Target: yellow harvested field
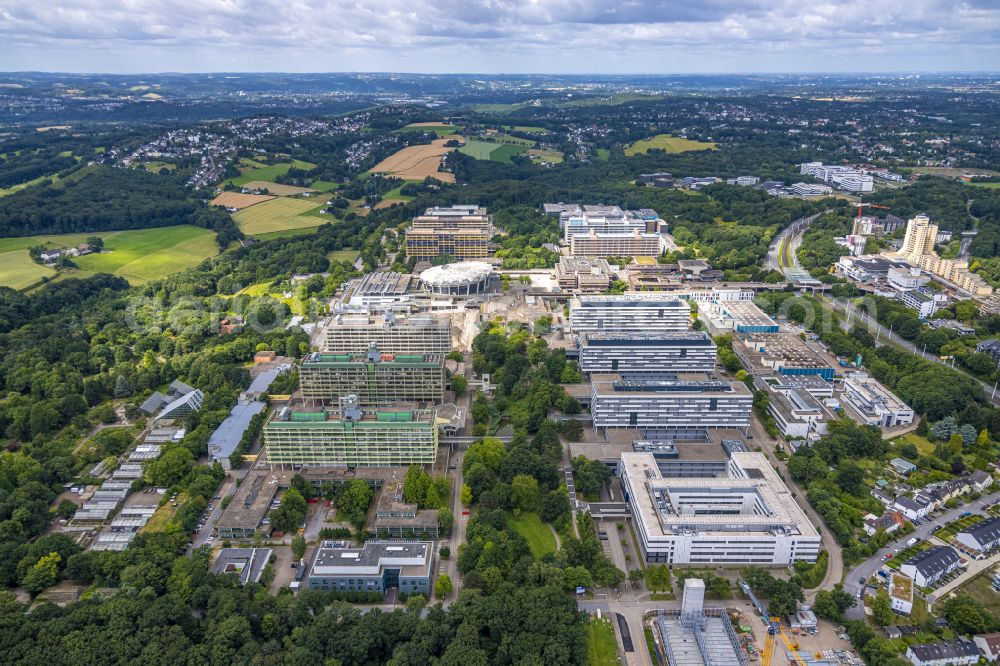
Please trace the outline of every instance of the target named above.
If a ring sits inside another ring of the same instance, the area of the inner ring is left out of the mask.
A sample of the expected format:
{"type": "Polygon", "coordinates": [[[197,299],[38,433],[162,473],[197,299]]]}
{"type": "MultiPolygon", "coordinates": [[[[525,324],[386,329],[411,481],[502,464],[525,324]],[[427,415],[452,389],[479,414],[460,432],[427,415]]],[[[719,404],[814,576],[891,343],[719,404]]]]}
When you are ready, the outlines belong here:
{"type": "Polygon", "coordinates": [[[408,201],[397,199],[383,199],[375,204],[374,208],[378,209],[382,209],[391,207],[395,205],[404,204],[408,201]]]}
{"type": "Polygon", "coordinates": [[[242,186],[248,190],[259,189],[266,189],[270,195],[285,196],[293,196],[308,193],[312,193],[318,191],[313,189],[288,185],[280,184],[268,181],[251,181],[242,186]]]}
{"type": "Polygon", "coordinates": [[[243,209],[253,205],[267,201],[275,198],[274,196],[266,195],[261,195],[245,194],[237,192],[223,192],[210,202],[211,205],[222,206],[229,208],[243,209]]]}
{"type": "Polygon", "coordinates": [[[405,180],[422,180],[429,176],[441,181],[451,183],[455,182],[454,174],[439,171],[442,156],[456,148],[443,145],[448,141],[458,138],[451,136],[434,140],[431,144],[411,146],[404,148],[380,162],[370,171],[383,173],[401,178],[405,180]]]}
{"type": "Polygon", "coordinates": [[[239,228],[247,235],[255,235],[317,226],[333,220],[332,216],[326,219],[304,214],[323,205],[313,200],[307,200],[287,198],[277,198],[271,201],[265,202],[235,213],[233,217],[239,228]]]}

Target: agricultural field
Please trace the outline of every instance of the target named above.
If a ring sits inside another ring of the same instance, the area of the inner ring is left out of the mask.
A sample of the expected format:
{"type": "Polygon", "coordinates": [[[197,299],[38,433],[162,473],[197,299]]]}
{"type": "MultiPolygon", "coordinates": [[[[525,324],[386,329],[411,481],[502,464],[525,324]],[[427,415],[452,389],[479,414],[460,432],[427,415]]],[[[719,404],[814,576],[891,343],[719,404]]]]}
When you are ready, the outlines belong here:
{"type": "Polygon", "coordinates": [[[252,190],[257,189],[261,190],[266,189],[270,195],[285,196],[294,196],[316,192],[314,189],[276,183],[268,181],[256,180],[244,184],[243,187],[252,190]]]}
{"type": "Polygon", "coordinates": [[[709,149],[710,150],[717,150],[716,144],[696,141],[678,137],[674,137],[668,134],[662,134],[632,143],[625,148],[625,155],[630,156],[645,153],[652,149],[661,149],[668,153],[677,153],[709,149]]]}
{"type": "Polygon", "coordinates": [[[400,132],[412,132],[416,131],[433,132],[439,137],[449,136],[455,133],[460,129],[458,126],[435,122],[423,122],[419,123],[412,123],[395,131],[400,132]]]}
{"type": "Polygon", "coordinates": [[[443,182],[455,182],[454,174],[439,171],[442,157],[456,148],[443,145],[450,139],[440,138],[427,145],[408,146],[400,150],[383,160],[370,170],[398,177],[405,180],[417,180],[421,181],[428,176],[432,177],[443,182]]]}
{"type": "Polygon", "coordinates": [[[266,165],[252,160],[242,159],[241,175],[230,180],[234,185],[243,186],[254,181],[272,181],[278,176],[287,173],[290,168],[294,167],[299,169],[308,170],[315,168],[315,164],[299,160],[271,165],[266,165]]]}
{"type": "Polygon", "coordinates": [[[0,253],[0,286],[10,287],[14,289],[26,289],[36,284],[44,278],[51,278],[58,274],[56,270],[39,264],[33,261],[27,250],[14,250],[0,253]]]}
{"type": "Polygon", "coordinates": [[[509,131],[515,131],[525,133],[543,133],[548,131],[546,128],[534,126],[516,126],[506,125],[502,127],[509,131]]]}
{"type": "Polygon", "coordinates": [[[316,227],[327,221],[334,220],[333,216],[309,215],[307,213],[325,208],[325,204],[319,204],[315,201],[286,198],[277,198],[237,212],[232,217],[244,234],[256,236],[263,234],[316,227]]]}
{"type": "Polygon", "coordinates": [[[260,203],[276,198],[270,195],[263,195],[245,194],[237,192],[222,192],[211,201],[209,205],[241,209],[260,203]]]}
{"type": "Polygon", "coordinates": [[[527,151],[528,147],[522,144],[504,143],[498,143],[476,140],[468,140],[464,146],[457,150],[462,153],[479,160],[486,160],[509,163],[511,156],[523,153],[527,151]]]}
{"type": "Polygon", "coordinates": [[[556,552],[556,542],[555,537],[548,524],[542,521],[537,513],[522,513],[518,518],[508,513],[507,520],[509,526],[525,537],[532,552],[536,559],[539,559],[548,553],[556,552]]]}
{"type": "Polygon", "coordinates": [[[217,255],[219,250],[214,233],[209,230],[189,225],[176,226],[98,234],[105,238],[105,252],[87,255],[72,260],[84,271],[113,273],[125,278],[132,284],[140,284],[194,267],[207,258],[217,255]]]}
{"type": "Polygon", "coordinates": [[[310,187],[318,191],[329,192],[333,191],[339,188],[339,184],[333,181],[319,180],[315,180],[310,185],[310,187]]]}

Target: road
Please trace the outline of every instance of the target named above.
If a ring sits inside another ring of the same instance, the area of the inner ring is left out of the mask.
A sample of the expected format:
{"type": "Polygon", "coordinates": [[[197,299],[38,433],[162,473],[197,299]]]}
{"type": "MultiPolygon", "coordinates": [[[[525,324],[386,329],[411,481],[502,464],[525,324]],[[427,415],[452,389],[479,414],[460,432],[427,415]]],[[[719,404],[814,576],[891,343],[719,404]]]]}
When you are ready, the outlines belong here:
{"type": "Polygon", "coordinates": [[[815,294],[818,301],[837,312],[849,315],[849,320],[855,320],[864,323],[870,333],[877,335],[878,344],[891,344],[908,352],[921,357],[928,361],[951,368],[977,382],[987,396],[987,400],[996,406],[1000,406],[1000,395],[994,395],[995,387],[989,385],[961,369],[945,362],[935,355],[927,353],[882,325],[873,318],[864,313],[852,303],[846,300],[833,298],[822,294],[815,294]]]}
{"type": "Polygon", "coordinates": [[[801,243],[803,234],[811,223],[821,215],[828,211],[797,219],[786,227],[774,238],[768,251],[766,262],[768,268],[786,274],[794,269],[800,270],[797,259],[797,249],[801,243]]]}
{"type": "Polygon", "coordinates": [[[822,548],[828,552],[828,563],[825,577],[816,588],[805,591],[806,601],[812,603],[818,590],[832,590],[836,584],[840,582],[844,567],[841,547],[816,511],[808,501],[806,493],[791,477],[788,472],[786,463],[777,459],[774,453],[775,440],[770,437],[757,418],[754,415],[751,419],[751,429],[755,445],[760,446],[774,468],[779,470],[798,504],[820,534],[822,548]]]}
{"type": "MultiPolygon", "coordinates": [[[[979,508],[982,503],[1000,500],[1000,490],[987,496],[983,496],[972,505],[965,505],[945,512],[933,520],[916,527],[914,532],[890,543],[871,557],[853,568],[847,575],[844,585],[844,589],[856,597],[863,586],[859,581],[863,578],[867,582],[882,565],[882,557],[901,545],[907,540],[914,537],[922,541],[928,539],[935,524],[943,525],[956,520],[967,511],[983,516],[988,515],[979,508]]],[[[847,611],[846,615],[848,619],[862,619],[864,615],[863,607],[860,603],[847,611]]]]}
{"type": "MultiPolygon", "coordinates": [[[[196,533],[192,541],[193,549],[206,544],[210,535],[214,534],[214,525],[221,516],[223,510],[221,499],[213,499],[209,502],[214,506],[208,518],[204,523],[204,527],[196,533]]],[[[241,472],[233,471],[228,474],[216,492],[215,497],[224,498],[236,491],[233,474],[240,474],[241,472]]]]}

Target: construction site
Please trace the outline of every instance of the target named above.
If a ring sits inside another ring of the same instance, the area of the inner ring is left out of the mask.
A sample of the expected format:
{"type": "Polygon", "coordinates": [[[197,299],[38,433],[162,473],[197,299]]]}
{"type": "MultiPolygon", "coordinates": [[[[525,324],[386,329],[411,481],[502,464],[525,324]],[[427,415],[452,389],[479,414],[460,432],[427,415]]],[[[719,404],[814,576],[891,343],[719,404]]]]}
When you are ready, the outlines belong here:
{"type": "Polygon", "coordinates": [[[665,666],[802,666],[862,666],[863,661],[854,653],[842,629],[825,622],[822,638],[815,616],[807,606],[786,618],[772,617],[747,584],[741,580],[740,587],[752,610],[747,612],[728,607],[736,604],[721,602],[717,607],[705,607],[705,585],[700,579],[685,579],[681,609],[649,611],[645,617],[646,628],[652,632],[651,653],[655,647],[655,663],[665,666]]]}

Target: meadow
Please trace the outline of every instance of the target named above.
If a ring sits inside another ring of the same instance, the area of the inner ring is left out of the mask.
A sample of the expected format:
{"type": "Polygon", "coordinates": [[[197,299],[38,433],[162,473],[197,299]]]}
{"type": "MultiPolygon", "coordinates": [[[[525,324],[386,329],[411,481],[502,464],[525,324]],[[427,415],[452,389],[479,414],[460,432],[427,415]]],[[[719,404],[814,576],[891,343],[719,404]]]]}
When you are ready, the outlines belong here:
{"type": "Polygon", "coordinates": [[[140,284],[194,267],[207,258],[218,254],[218,249],[213,231],[189,225],[176,226],[98,234],[105,238],[105,252],[86,255],[73,260],[83,271],[111,273],[122,276],[132,284],[140,284]]]}
{"type": "Polygon", "coordinates": [[[333,221],[333,216],[318,215],[318,211],[325,208],[325,203],[318,203],[314,200],[278,198],[241,210],[232,217],[244,234],[256,236],[266,234],[319,226],[326,221],[333,221]],[[307,215],[313,211],[316,215],[307,215]]]}
{"type": "Polygon", "coordinates": [[[456,133],[460,128],[456,126],[442,123],[429,122],[424,123],[413,123],[394,131],[399,132],[414,132],[419,131],[435,133],[439,138],[456,133]]]}
{"type": "Polygon", "coordinates": [[[499,143],[476,140],[468,140],[465,145],[457,150],[462,153],[479,160],[486,160],[509,163],[511,156],[525,152],[530,148],[522,143],[499,143]]]}
{"type": "Polygon", "coordinates": [[[17,250],[13,251],[0,253],[0,286],[10,287],[14,289],[25,289],[40,282],[44,278],[53,278],[56,274],[56,270],[41,265],[34,262],[26,250],[17,250]]]}
{"type": "Polygon", "coordinates": [[[509,526],[525,537],[532,552],[537,560],[546,554],[555,552],[557,548],[556,539],[548,524],[542,521],[537,513],[524,512],[516,518],[513,514],[508,514],[507,521],[509,526]]]}
{"type": "Polygon", "coordinates": [[[242,186],[255,181],[273,181],[277,176],[286,174],[290,168],[294,167],[299,169],[308,170],[315,168],[315,164],[299,160],[271,165],[267,165],[251,160],[241,160],[241,175],[229,180],[235,185],[242,186]]]}
{"type": "Polygon", "coordinates": [[[651,149],[661,149],[668,153],[677,153],[709,149],[710,150],[717,150],[716,144],[691,140],[672,136],[668,134],[662,134],[635,142],[625,147],[625,156],[631,156],[644,153],[651,149]]]}

